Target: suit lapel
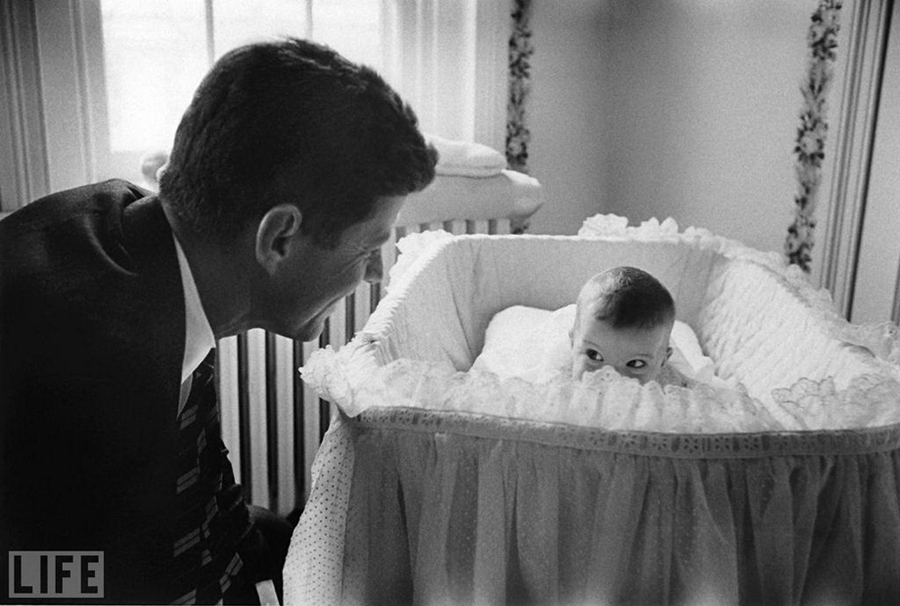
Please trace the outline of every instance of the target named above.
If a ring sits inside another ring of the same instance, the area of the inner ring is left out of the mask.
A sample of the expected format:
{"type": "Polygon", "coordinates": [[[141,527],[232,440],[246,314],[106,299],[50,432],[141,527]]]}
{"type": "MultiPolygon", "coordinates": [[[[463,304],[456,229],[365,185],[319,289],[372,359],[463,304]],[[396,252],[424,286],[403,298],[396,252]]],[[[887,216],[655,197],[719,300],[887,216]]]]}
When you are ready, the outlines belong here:
{"type": "Polygon", "coordinates": [[[135,345],[155,358],[153,366],[158,370],[162,398],[173,406],[168,417],[175,419],[179,399],[181,368],[185,344],[185,314],[183,290],[172,232],[158,198],[148,197],[136,201],[123,208],[122,227],[123,246],[131,258],[141,283],[140,290],[146,295],[133,301],[133,313],[146,334],[135,335],[135,345]]]}

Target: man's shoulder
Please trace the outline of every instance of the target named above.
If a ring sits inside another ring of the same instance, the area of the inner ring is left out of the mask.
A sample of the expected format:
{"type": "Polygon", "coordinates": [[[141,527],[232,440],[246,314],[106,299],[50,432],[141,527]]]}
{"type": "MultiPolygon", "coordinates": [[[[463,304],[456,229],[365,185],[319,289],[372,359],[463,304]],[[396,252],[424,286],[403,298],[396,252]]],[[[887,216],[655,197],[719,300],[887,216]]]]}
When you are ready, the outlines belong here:
{"type": "Polygon", "coordinates": [[[152,195],[149,191],[123,179],[109,179],[107,180],[83,185],[54,192],[35,201],[39,202],[56,199],[73,200],[96,199],[100,200],[137,199],[152,195]]]}
{"type": "Polygon", "coordinates": [[[111,180],[61,191],[42,197],[14,212],[0,222],[0,258],[9,269],[18,268],[25,271],[37,265],[45,269],[53,266],[58,261],[70,265],[78,259],[85,258],[89,250],[103,249],[113,257],[120,256],[122,233],[122,217],[126,206],[153,194],[122,180],[111,180]]]}
{"type": "Polygon", "coordinates": [[[0,224],[11,230],[17,224],[38,222],[55,218],[69,216],[78,212],[102,210],[129,203],[152,194],[152,193],[126,181],[119,179],[112,179],[106,181],[80,186],[51,193],[28,204],[11,214],[0,224]]]}
{"type": "Polygon", "coordinates": [[[32,239],[42,233],[59,229],[74,230],[91,230],[96,226],[109,225],[108,216],[119,215],[125,207],[135,201],[153,194],[124,180],[115,179],[59,191],[40,198],[15,211],[0,221],[0,242],[5,241],[8,245],[17,246],[17,239],[32,239]]]}

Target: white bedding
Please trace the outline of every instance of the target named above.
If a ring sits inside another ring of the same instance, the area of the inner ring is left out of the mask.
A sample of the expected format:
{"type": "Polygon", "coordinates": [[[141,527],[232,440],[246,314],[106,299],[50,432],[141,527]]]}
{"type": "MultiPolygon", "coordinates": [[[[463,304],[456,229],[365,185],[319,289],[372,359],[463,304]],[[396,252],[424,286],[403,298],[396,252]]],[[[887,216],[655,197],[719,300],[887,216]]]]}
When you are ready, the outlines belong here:
{"type": "Polygon", "coordinates": [[[840,319],[800,276],[783,268],[779,260],[691,227],[682,234],[670,220],[629,231],[603,216],[602,237],[520,236],[515,237],[463,236],[428,231],[397,243],[402,253],[391,273],[390,290],[361,333],[339,351],[316,351],[302,370],[304,380],[351,418],[367,408],[402,407],[460,412],[609,429],[685,433],[718,433],[876,427],[900,418],[900,387],[895,340],[872,339],[840,319]],[[486,329],[496,313],[516,305],[556,310],[573,302],[584,280],[607,267],[631,263],[659,277],[676,299],[679,319],[694,328],[705,353],[715,362],[714,374],[690,388],[652,383],[640,385],[608,368],[586,374],[578,383],[565,376],[542,384],[471,368],[484,348],[486,329]],[[736,389],[720,389],[711,378],[716,375],[736,389]]]}
{"type": "Polygon", "coordinates": [[[425,139],[433,145],[439,154],[435,169],[437,175],[457,176],[481,178],[490,177],[498,174],[508,166],[505,156],[501,152],[486,145],[470,142],[448,139],[432,133],[425,133],[425,139]]]}
{"type": "MultiPolygon", "coordinates": [[[[485,345],[473,364],[471,369],[491,372],[504,379],[513,377],[534,382],[546,382],[568,372],[571,363],[569,333],[575,318],[575,305],[571,304],[553,311],[521,305],[512,306],[497,313],[491,320],[485,332],[485,345]]],[[[671,335],[672,356],[667,363],[686,378],[720,388],[737,388],[736,384],[727,382],[715,375],[715,365],[712,359],[704,354],[694,331],[687,323],[676,320],[671,335]]]]}
{"type": "Polygon", "coordinates": [[[505,169],[489,176],[479,177],[465,177],[441,174],[437,174],[433,182],[423,190],[409,195],[398,217],[397,225],[412,225],[425,222],[434,223],[453,220],[461,216],[471,220],[489,220],[501,217],[522,221],[531,216],[543,203],[542,186],[537,179],[516,171],[505,169]]]}

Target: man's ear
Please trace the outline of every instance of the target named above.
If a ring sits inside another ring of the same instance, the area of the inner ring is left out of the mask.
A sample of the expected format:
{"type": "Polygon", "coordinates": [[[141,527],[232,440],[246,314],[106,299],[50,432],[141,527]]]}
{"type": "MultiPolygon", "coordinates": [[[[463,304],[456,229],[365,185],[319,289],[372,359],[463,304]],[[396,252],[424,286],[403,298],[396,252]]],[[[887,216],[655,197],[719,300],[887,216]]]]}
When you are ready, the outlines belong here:
{"type": "Polygon", "coordinates": [[[276,271],[280,262],[291,253],[292,247],[296,245],[294,236],[298,233],[302,220],[302,214],[296,206],[287,203],[274,206],[264,214],[259,223],[256,234],[255,247],[256,261],[271,275],[276,271]]]}
{"type": "Polygon", "coordinates": [[[662,364],[664,364],[669,360],[673,353],[673,349],[670,345],[667,348],[665,359],[662,364]]]}

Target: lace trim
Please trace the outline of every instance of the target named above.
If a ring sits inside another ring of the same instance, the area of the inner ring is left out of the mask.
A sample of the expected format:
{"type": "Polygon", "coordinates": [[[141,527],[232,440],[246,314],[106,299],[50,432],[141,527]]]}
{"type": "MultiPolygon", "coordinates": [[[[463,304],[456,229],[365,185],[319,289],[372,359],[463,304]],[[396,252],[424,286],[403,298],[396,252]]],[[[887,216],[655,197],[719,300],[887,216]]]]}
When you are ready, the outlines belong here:
{"type": "Polygon", "coordinates": [[[488,415],[548,423],[564,423],[582,427],[600,427],[611,430],[701,434],[831,430],[889,425],[900,422],[900,385],[890,377],[866,374],[855,377],[846,389],[837,389],[830,377],[819,382],[803,379],[789,389],[774,390],[772,408],[741,391],[698,384],[690,388],[673,385],[662,387],[654,382],[642,385],[607,368],[586,374],[579,383],[560,375],[539,384],[515,378],[501,380],[492,373],[480,371],[457,372],[447,364],[401,359],[378,367],[372,353],[374,342],[358,337],[337,351],[328,348],[314,352],[300,374],[323,398],[337,404],[346,415],[355,416],[368,409],[394,407],[488,415]]]}
{"type": "Polygon", "coordinates": [[[462,412],[429,411],[412,408],[367,409],[355,419],[343,419],[359,430],[420,432],[433,434],[445,433],[492,439],[524,440],[556,447],[566,447],[623,454],[691,459],[724,459],[803,455],[854,455],[900,450],[900,424],[870,429],[809,432],[768,432],[741,434],[671,434],[637,431],[616,431],[559,424],[553,424],[462,412]]]}
{"type": "MultiPolygon", "coordinates": [[[[400,359],[381,366],[376,360],[378,327],[369,327],[337,352],[330,349],[316,351],[302,370],[304,380],[350,417],[370,408],[401,407],[502,416],[544,423],[562,423],[613,430],[708,434],[830,430],[894,425],[900,421],[900,335],[893,324],[853,325],[836,315],[828,292],[811,287],[801,269],[788,265],[777,253],[764,253],[691,226],[682,233],[673,219],[646,221],[637,227],[628,227],[626,218],[613,215],[598,215],[586,220],[578,236],[629,241],[675,241],[770,269],[774,279],[784,281],[805,308],[804,320],[822,326],[839,344],[867,349],[863,371],[837,386],[831,378],[820,380],[800,379],[786,389],[775,389],[764,404],[743,390],[715,389],[702,384],[692,388],[651,384],[643,386],[608,369],[588,374],[580,384],[565,379],[536,384],[515,379],[501,381],[491,373],[459,372],[438,363],[400,359]]],[[[403,252],[391,275],[391,283],[402,291],[404,284],[415,278],[421,266],[458,238],[440,232],[414,235],[398,244],[403,252]]]]}

